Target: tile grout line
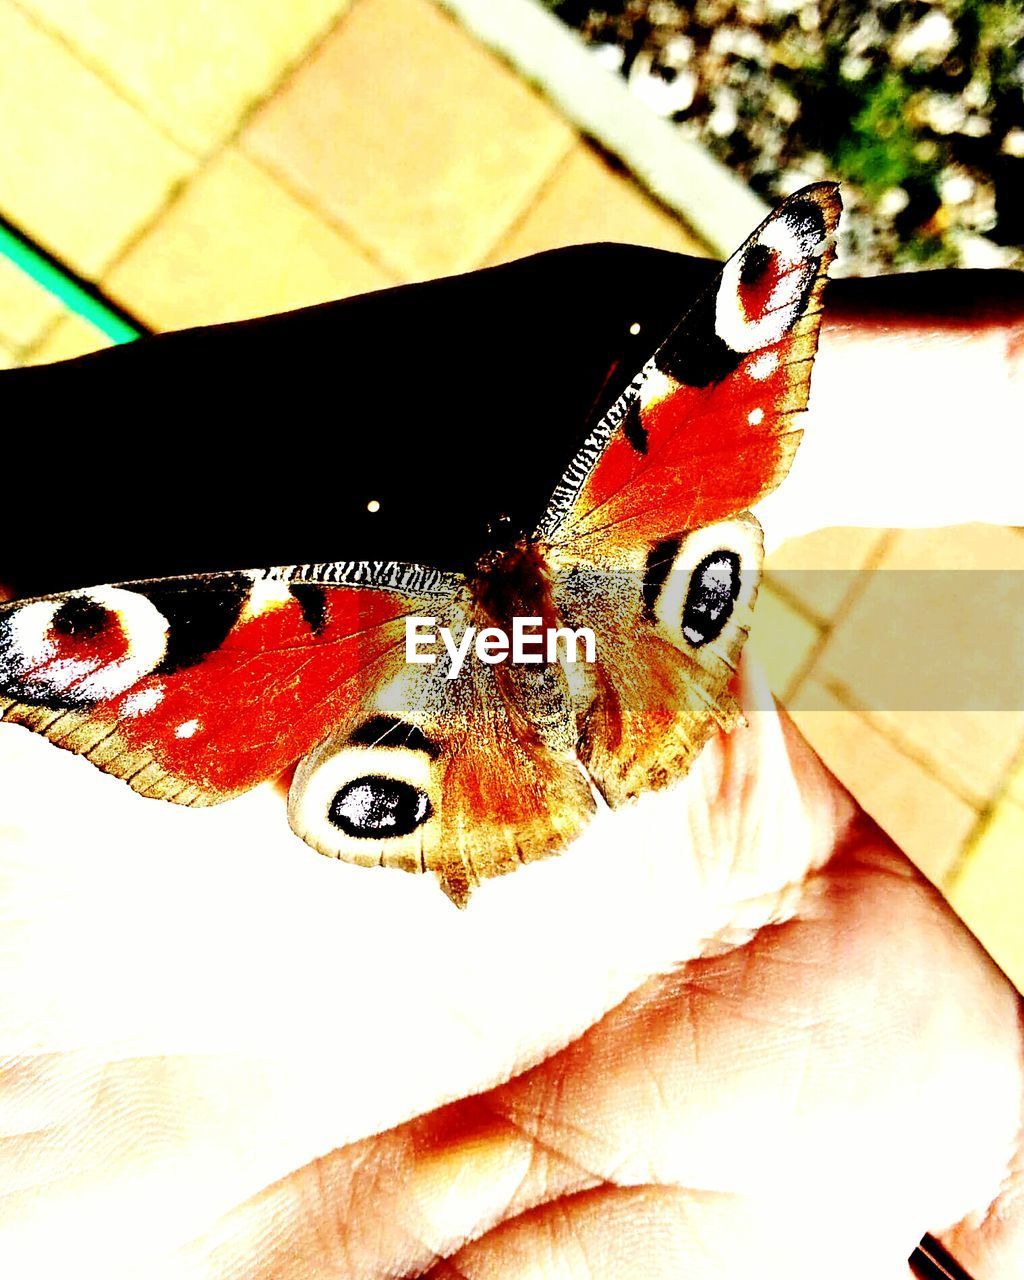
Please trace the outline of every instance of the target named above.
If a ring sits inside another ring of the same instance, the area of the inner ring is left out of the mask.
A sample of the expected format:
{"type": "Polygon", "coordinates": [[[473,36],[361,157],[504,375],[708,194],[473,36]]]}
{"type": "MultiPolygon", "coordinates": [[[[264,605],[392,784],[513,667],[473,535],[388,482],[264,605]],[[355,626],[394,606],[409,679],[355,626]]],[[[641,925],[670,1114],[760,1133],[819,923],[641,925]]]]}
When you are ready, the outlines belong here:
{"type": "MultiPolygon", "coordinates": [[[[143,221],[110,258],[96,281],[122,306],[130,306],[108,284],[111,275],[141,243],[181,201],[197,180],[207,171],[219,151],[201,160],[189,176],[173,184],[163,202],[150,218],[143,221]]],[[[141,314],[139,318],[159,331],[150,318],[141,314]]]]}
{"type": "MultiPolygon", "coordinates": [[[[908,761],[916,765],[941,788],[966,805],[974,815],[970,828],[957,848],[951,867],[934,884],[947,900],[958,875],[978,837],[979,831],[986,826],[991,816],[989,805],[981,805],[935,769],[931,763],[919,757],[914,749],[881,729],[851,693],[849,689],[839,681],[823,679],[821,685],[841,705],[843,713],[854,716],[860,723],[879,736],[908,761]]],[[[901,843],[870,810],[871,796],[867,795],[864,801],[857,801],[913,864],[924,874],[916,859],[910,857],[901,843]]],[[[814,714],[814,708],[804,708],[805,714],[814,714]]]]}
{"type": "Polygon", "coordinates": [[[119,85],[113,77],[109,68],[87,51],[79,48],[61,28],[24,6],[23,0],[8,0],[14,9],[35,29],[52,40],[70,56],[76,64],[91,74],[120,101],[138,114],[167,141],[180,150],[185,152],[197,161],[203,161],[202,150],[184,142],[173,134],[165,124],[153,118],[148,109],[132,92],[119,85]]]}
{"type": "Polygon", "coordinates": [[[295,55],[281,64],[266,89],[256,94],[243,105],[230,127],[219,137],[207,146],[198,146],[176,135],[171,128],[153,115],[150,107],[129,88],[119,83],[108,65],[84,48],[79,47],[59,26],[25,6],[24,0],[7,0],[29,24],[58,44],[74,61],[93,75],[120,100],[139,114],[170,143],[193,157],[200,166],[231,142],[252,111],[277,92],[284,82],[304,64],[362,0],[349,0],[318,29],[295,55]]]}
{"type": "MultiPolygon", "coordinates": [[[[285,64],[262,96],[253,98],[239,114],[231,130],[206,152],[182,144],[135,99],[113,81],[102,64],[94,63],[88,55],[83,55],[63,33],[24,9],[21,0],[9,0],[25,20],[64,49],[75,62],[93,75],[121,101],[135,111],[168,141],[196,161],[190,172],[170,185],[165,198],[148,218],[144,219],[90,278],[97,285],[104,285],[110,276],[179,203],[194,184],[236,140],[251,114],[277,93],[290,78],[346,19],[354,7],[366,0],[352,0],[321,29],[295,58],[285,64]]],[[[64,308],[46,324],[38,337],[15,351],[20,360],[28,360],[53,333],[67,314],[64,308]]],[[[324,224],[323,215],[311,208],[305,200],[299,200],[304,208],[324,224]]],[[[366,257],[364,247],[357,242],[354,247],[366,257]]],[[[243,154],[252,162],[252,157],[243,150],[243,154]]],[[[395,273],[388,268],[387,273],[392,278],[395,273]]],[[[112,291],[111,296],[121,304],[112,291]]]]}
{"type": "Polygon", "coordinates": [[[310,42],[299,56],[287,65],[263,94],[250,100],[239,114],[232,130],[223,141],[218,155],[232,147],[251,164],[283,190],[327,229],[339,234],[369,262],[396,283],[403,283],[403,275],[384,259],[345,224],[314,203],[307,193],[296,188],[288,178],[262,157],[253,154],[244,144],[241,135],[261,110],[284,89],[287,83],[312,61],[322,47],[349,19],[353,11],[368,0],[348,0],[340,13],[336,14],[310,42]]]}
{"type": "MultiPolygon", "coordinates": [[[[253,154],[241,140],[242,133],[258,112],[284,88],[285,84],[309,62],[363,0],[351,0],[314,35],[297,56],[283,64],[276,78],[262,93],[250,99],[236,117],[233,127],[206,151],[184,142],[151,115],[144,103],[114,80],[108,67],[81,49],[59,28],[25,10],[20,0],[11,0],[28,23],[55,42],[76,62],[194,163],[188,173],[169,186],[165,199],[111,254],[92,278],[97,284],[106,281],[148,235],[152,234],[221,155],[234,146],[238,153],[283,190],[324,227],[340,235],[362,257],[395,284],[406,280],[405,272],[361,236],[357,229],[320,205],[267,160],[253,154]]],[[[561,117],[572,133],[560,155],[478,260],[478,265],[494,255],[524,221],[567,163],[575,146],[584,140],[565,116],[561,117]]],[[[63,311],[54,317],[31,342],[16,350],[20,359],[30,359],[56,331],[64,317],[63,311]]],[[[471,39],[480,39],[449,13],[444,14],[452,26],[471,39]]],[[[532,93],[550,100],[535,84],[530,86],[532,93]]]]}
{"type": "Polygon", "coordinates": [[[747,186],[699,144],[641,103],[620,77],[600,67],[583,42],[544,5],[528,0],[431,0],[457,18],[462,27],[534,85],[579,133],[597,140],[605,150],[620,157],[637,182],[671,210],[719,256],[728,256],[767,213],[767,206],[747,186]],[[701,191],[700,201],[692,193],[701,191]]]}
{"type": "MultiPolygon", "coordinates": [[[[861,705],[842,682],[834,679],[822,678],[821,683],[850,713],[855,714],[870,728],[935,781],[970,807],[976,815],[970,830],[961,843],[954,861],[941,881],[944,893],[950,891],[968,863],[974,848],[986,829],[997,806],[1007,796],[1009,782],[1018,763],[1024,759],[1024,744],[990,795],[983,798],[963,786],[961,779],[921,753],[918,748],[890,725],[879,722],[871,711],[861,705]]],[[[843,620],[867,586],[866,580],[875,572],[894,542],[899,531],[890,528],[871,554],[861,572],[862,581],[844,599],[830,627],[830,634],[843,620]]],[[[787,692],[787,701],[799,691],[825,646],[824,636],[811,661],[806,664],[795,687],[787,692]]]]}
{"type": "Polygon", "coordinates": [[[776,593],[806,621],[814,625],[821,633],[785,691],[785,703],[797,697],[800,688],[811,673],[836,630],[849,614],[854,604],[867,588],[868,582],[889,549],[895,537],[894,531],[888,528],[857,571],[855,580],[841,601],[835,613],[829,618],[817,614],[772,579],[770,572],[766,575],[776,593]]]}
{"type": "Polygon", "coordinates": [[[975,820],[963,841],[951,865],[942,879],[941,886],[943,893],[948,896],[952,893],[971,860],[978,845],[991,825],[997,802],[993,800],[978,810],[975,820]]]}
{"type": "MultiPolygon", "coordinates": [[[[803,620],[819,629],[831,627],[832,623],[829,617],[814,610],[781,581],[777,579],[773,570],[766,570],[763,575],[761,586],[769,589],[776,595],[795,613],[803,620]]],[[[783,569],[782,573],[791,572],[783,569]]]]}
{"type": "Polygon", "coordinates": [[[381,255],[377,249],[366,241],[347,223],[332,212],[320,208],[310,195],[264,158],[253,154],[242,144],[232,137],[227,145],[234,147],[235,151],[298,204],[323,227],[344,240],[372,265],[387,276],[392,285],[407,283],[408,279],[400,269],[381,255]]]}
{"type": "Polygon", "coordinates": [[[997,810],[1006,802],[1015,802],[1009,791],[1009,786],[1015,772],[1024,762],[1024,737],[1022,739],[1017,752],[1001,776],[999,781],[985,804],[979,809],[977,819],[962,844],[956,859],[949,869],[943,881],[943,890],[952,891],[966,869],[978,845],[991,824],[997,810]]]}
{"type": "Polygon", "coordinates": [[[256,112],[280,92],[299,69],[311,60],[323,44],[347,19],[355,7],[367,0],[349,0],[342,11],[334,16],[295,59],[284,67],[262,95],[253,98],[239,114],[232,128],[212,151],[207,154],[189,177],[176,185],[160,209],[121,248],[104,270],[104,279],[110,275],[148,235],[156,231],[159,224],[184,197],[193,185],[231,148],[272,181],[326,229],[341,235],[360,254],[395,282],[401,281],[392,267],[382,262],[349,230],[330,219],[273,169],[252,155],[240,142],[240,135],[256,112]]]}
{"type": "MultiPolygon", "coordinates": [[[[1016,758],[1006,769],[995,789],[989,796],[982,798],[964,787],[960,778],[928,758],[892,726],[879,722],[871,711],[860,706],[842,682],[823,680],[823,686],[850,710],[861,716],[864,722],[904,756],[919,766],[925,773],[968,805],[976,814],[975,822],[961,844],[957,856],[942,881],[944,891],[952,886],[969,859],[970,854],[987,825],[998,801],[1004,797],[1017,760],[1024,759],[1024,740],[1016,758]]],[[[896,540],[899,530],[889,528],[869,557],[862,571],[862,576],[867,578],[876,571],[896,540]]],[[[849,593],[842,603],[833,623],[833,629],[846,617],[856,600],[866,589],[866,582],[849,593]]]]}
{"type": "Polygon", "coordinates": [[[553,186],[561,174],[567,167],[576,145],[582,140],[576,130],[571,125],[571,136],[563,152],[556,158],[548,172],[541,178],[532,191],[524,200],[522,205],[477,261],[476,270],[490,263],[500,250],[502,245],[506,244],[526,222],[539,203],[553,186]]]}
{"type": "MultiPolygon", "coordinates": [[[[37,337],[22,347],[17,352],[18,360],[26,364],[30,364],[37,353],[53,335],[59,327],[71,314],[61,307],[57,314],[48,320],[37,337]]],[[[105,349],[100,346],[97,350],[105,349]]]]}
{"type": "MultiPolygon", "coordinates": [[[[252,163],[276,182],[320,221],[343,236],[373,265],[384,272],[394,283],[406,283],[411,279],[401,267],[375,246],[370,244],[355,227],[334,211],[321,207],[311,195],[264,157],[253,153],[240,139],[240,135],[261,107],[275,95],[269,94],[261,102],[251,104],[229,142],[237,142],[239,151],[252,163]]],[[[580,136],[571,122],[560,116],[571,132],[564,149],[554,160],[551,167],[540,179],[532,191],[524,197],[523,204],[476,262],[476,267],[481,266],[528,216],[537,201],[566,162],[580,136]]],[[[473,40],[473,34],[446,12],[445,17],[456,31],[473,40]]],[[[358,4],[367,4],[369,0],[351,0],[343,16],[335,25],[339,25],[358,4]]],[[[546,98],[532,85],[529,90],[548,105],[546,98]]]]}
{"type": "Polygon", "coordinates": [[[347,22],[352,12],[367,0],[347,0],[339,12],[333,15],[292,60],[284,65],[278,74],[262,93],[256,95],[245,104],[236,118],[232,128],[221,141],[221,149],[235,142],[257,112],[282,90],[287,82],[312,61],[326,41],[347,22]]]}
{"type": "Polygon", "coordinates": [[[876,720],[873,712],[863,706],[849,688],[840,680],[832,678],[822,678],[820,682],[823,688],[842,704],[844,709],[859,716],[870,728],[901,754],[914,763],[935,781],[958,797],[978,814],[988,805],[988,799],[980,799],[977,794],[964,788],[958,776],[949,773],[919,752],[915,745],[889,726],[876,720]]]}

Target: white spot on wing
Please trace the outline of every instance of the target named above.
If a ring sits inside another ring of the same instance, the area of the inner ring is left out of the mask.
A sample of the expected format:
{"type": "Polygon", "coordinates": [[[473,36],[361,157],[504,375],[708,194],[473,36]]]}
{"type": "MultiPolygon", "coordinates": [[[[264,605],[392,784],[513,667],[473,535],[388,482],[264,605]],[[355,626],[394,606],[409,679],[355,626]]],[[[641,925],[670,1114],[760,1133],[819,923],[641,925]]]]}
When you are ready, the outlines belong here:
{"type": "Polygon", "coordinates": [[[767,351],[757,356],[747,367],[747,372],[750,377],[759,381],[765,380],[775,372],[779,365],[779,357],[777,351],[767,351]]]}
{"type": "Polygon", "coordinates": [[[674,391],[677,385],[674,381],[661,371],[655,368],[644,381],[639,391],[639,402],[642,409],[654,402],[663,399],[674,391]]]}
{"type": "Polygon", "coordinates": [[[175,736],[180,739],[189,738],[195,734],[199,727],[199,721],[196,719],[192,719],[178,725],[175,731],[175,736]]]}
{"type": "Polygon", "coordinates": [[[759,425],[765,417],[763,408],[757,407],[749,412],[748,417],[748,424],[752,426],[759,425]]]}
{"type": "Polygon", "coordinates": [[[294,599],[287,582],[271,578],[257,577],[253,582],[239,620],[250,620],[284,606],[294,599]]]}
{"type": "Polygon", "coordinates": [[[131,718],[148,713],[157,707],[164,698],[164,690],[156,685],[128,695],[123,701],[120,708],[120,715],[131,718]]]}

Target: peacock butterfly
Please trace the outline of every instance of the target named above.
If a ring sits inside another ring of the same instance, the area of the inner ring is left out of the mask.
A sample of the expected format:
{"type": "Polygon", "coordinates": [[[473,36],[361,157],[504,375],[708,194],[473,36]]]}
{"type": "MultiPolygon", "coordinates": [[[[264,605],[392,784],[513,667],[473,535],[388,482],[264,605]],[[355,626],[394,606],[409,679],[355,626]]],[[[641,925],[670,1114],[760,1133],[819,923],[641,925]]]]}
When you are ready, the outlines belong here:
{"type": "Polygon", "coordinates": [[[499,515],[463,565],[360,559],[146,579],[40,596],[0,605],[0,708],[3,720],[25,726],[150,796],[192,806],[220,803],[266,781],[290,776],[288,815],[293,831],[318,852],[362,865],[435,872],[447,896],[462,907],[479,881],[566,848],[603,802],[615,806],[684,774],[715,728],[730,729],[740,716],[728,689],[748,628],[761,562],[761,528],[748,509],[784,479],[800,437],[795,417],[806,405],[825,280],[841,206],[837,187],[822,182],[789,196],[755,231],[586,435],[535,522],[499,515]]]}

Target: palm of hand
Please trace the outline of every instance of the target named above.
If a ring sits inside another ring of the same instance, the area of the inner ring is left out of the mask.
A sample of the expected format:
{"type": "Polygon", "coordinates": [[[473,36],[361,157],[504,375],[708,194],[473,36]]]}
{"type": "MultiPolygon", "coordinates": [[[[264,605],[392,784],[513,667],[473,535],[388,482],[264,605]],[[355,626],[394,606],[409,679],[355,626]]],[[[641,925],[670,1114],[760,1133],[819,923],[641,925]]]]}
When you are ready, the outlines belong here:
{"type": "MultiPolygon", "coordinates": [[[[753,712],[750,727],[711,745],[682,786],[599,822],[570,854],[489,886],[461,916],[425,882],[339,867],[294,848],[271,793],[201,815],[148,804],[16,730],[2,738],[5,809],[0,1106],[6,1172],[0,1238],[19,1275],[271,1276],[437,1274],[617,1276],[783,1274],[900,1274],[918,1237],[988,1209],[1010,1174],[1023,1077],[1015,996],[933,893],[772,712],[753,712]]],[[[992,1224],[963,1239],[983,1267],[1014,1241],[992,1224]]]]}

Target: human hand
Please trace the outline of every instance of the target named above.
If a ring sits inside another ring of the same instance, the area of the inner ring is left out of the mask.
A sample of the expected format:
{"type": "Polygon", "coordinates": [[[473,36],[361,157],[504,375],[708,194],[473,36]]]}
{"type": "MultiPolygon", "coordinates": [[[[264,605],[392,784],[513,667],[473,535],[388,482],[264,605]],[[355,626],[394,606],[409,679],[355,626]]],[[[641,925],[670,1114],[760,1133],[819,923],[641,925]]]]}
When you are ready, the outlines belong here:
{"type": "MultiPolygon", "coordinates": [[[[0,919],[0,1114],[4,1137],[0,1256],[19,1277],[417,1275],[449,1255],[462,1274],[674,1274],[906,1274],[904,1259],[923,1230],[941,1231],[991,1205],[1005,1175],[1008,1189],[979,1232],[965,1226],[951,1242],[979,1279],[1013,1272],[1021,1083],[1018,1000],[943,905],[770,710],[749,710],[750,727],[713,742],[681,785],[599,820],[567,854],[480,888],[468,913],[456,913],[429,882],[333,864],[312,854],[287,833],[280,797],[269,789],[219,809],[196,812],[152,804],[16,728],[0,728],[0,919]]],[[[978,462],[979,431],[1009,431],[1006,414],[972,423],[971,450],[929,450],[929,464],[948,468],[910,492],[891,451],[894,425],[917,427],[890,397],[864,420],[854,414],[838,319],[825,333],[803,457],[824,432],[874,467],[869,486],[787,480],[803,522],[946,523],[971,516],[1014,517],[981,499],[1015,468],[978,462]]],[[[911,377],[904,404],[943,406],[945,379],[911,377]]],[[[999,328],[984,345],[1005,375],[1013,348],[999,328]]],[[[866,329],[853,320],[848,342],[870,363],[866,329]]],[[[905,369],[904,341],[889,353],[905,369]]]]}
{"type": "Polygon", "coordinates": [[[1019,1120],[1024,1087],[1018,998],[947,908],[819,763],[747,673],[748,727],[712,741],[682,784],[598,820],[567,854],[481,887],[467,913],[455,912],[427,880],[366,871],[318,858],[290,837],[270,789],[210,812],[147,804],[86,765],[11,727],[0,730],[3,794],[0,1114],[4,1125],[0,1254],[17,1276],[265,1277],[443,1275],[907,1275],[905,1259],[924,1230],[954,1232],[954,1248],[979,1280],[1012,1273],[1021,1253],[1019,1120]]]}

